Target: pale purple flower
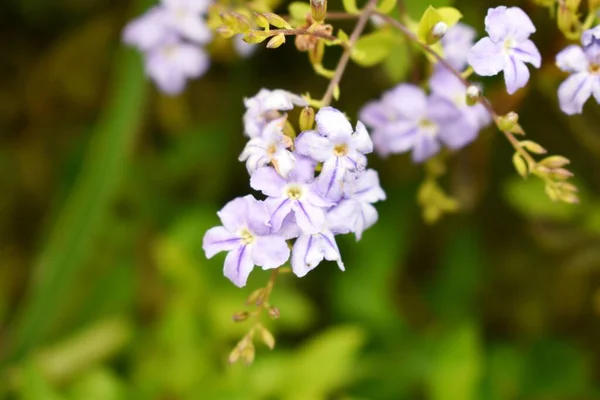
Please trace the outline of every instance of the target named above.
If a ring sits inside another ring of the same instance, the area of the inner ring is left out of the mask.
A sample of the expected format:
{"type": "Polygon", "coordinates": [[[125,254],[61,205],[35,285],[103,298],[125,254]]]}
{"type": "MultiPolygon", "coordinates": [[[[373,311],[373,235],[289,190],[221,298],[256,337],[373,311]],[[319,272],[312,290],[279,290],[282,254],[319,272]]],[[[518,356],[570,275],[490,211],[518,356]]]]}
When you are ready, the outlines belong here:
{"type": "Polygon", "coordinates": [[[246,161],[246,165],[248,172],[252,175],[255,170],[272,163],[278,173],[283,176],[287,176],[293,168],[295,164],[295,156],[288,150],[292,145],[292,140],[283,134],[283,127],[286,120],[286,116],[269,122],[263,128],[260,135],[250,140],[245,147],[239,158],[240,161],[246,161]]]}
{"type": "Polygon", "coordinates": [[[346,185],[344,198],[332,209],[328,212],[327,217],[328,225],[331,231],[336,233],[345,233],[354,232],[357,240],[360,240],[364,231],[376,223],[378,216],[378,212],[372,204],[386,199],[386,195],[380,185],[377,171],[370,169],[356,175],[352,174],[348,174],[349,178],[345,184],[346,185]]]}
{"type": "Polygon", "coordinates": [[[280,111],[287,111],[293,109],[295,105],[302,106],[306,106],[307,102],[299,96],[280,89],[272,90],[262,89],[253,97],[244,99],[244,104],[247,109],[243,117],[245,134],[251,138],[255,138],[261,135],[266,124],[273,120],[281,117],[280,111]]]}
{"type": "Polygon", "coordinates": [[[256,170],[252,175],[250,183],[251,187],[269,197],[265,202],[270,213],[271,224],[274,230],[279,230],[285,218],[293,212],[296,223],[304,233],[318,233],[325,222],[324,208],[332,205],[323,199],[317,192],[314,183],[314,171],[315,163],[311,160],[298,155],[294,169],[289,174],[288,178],[284,178],[271,167],[263,167],[256,170]]]}
{"type": "Polygon", "coordinates": [[[370,102],[361,110],[360,117],[365,123],[373,128],[373,140],[377,151],[383,156],[393,153],[402,153],[411,150],[413,162],[421,163],[439,152],[442,143],[452,149],[458,149],[464,146],[474,139],[476,132],[453,102],[439,95],[434,94],[428,97],[422,89],[414,85],[408,84],[400,84],[393,89],[385,93],[381,101],[370,102]]]}
{"type": "Polygon", "coordinates": [[[321,232],[313,234],[304,234],[298,237],[292,249],[291,263],[294,274],[299,277],[302,277],[319,265],[324,259],[330,261],[336,261],[340,269],[344,272],[345,268],[341,259],[341,255],[333,233],[327,229],[323,229],[321,232]]]}
{"type": "Polygon", "coordinates": [[[344,114],[338,110],[331,107],[325,107],[320,109],[316,116],[317,131],[303,131],[296,140],[296,151],[300,154],[310,157],[314,160],[323,163],[322,169],[317,181],[318,190],[327,198],[339,197],[343,190],[342,183],[347,172],[364,170],[367,162],[365,155],[372,152],[373,144],[365,127],[359,120],[354,131],[344,114]]]}
{"type": "Polygon", "coordinates": [[[473,46],[476,35],[476,31],[471,27],[462,23],[457,23],[442,37],[441,42],[443,48],[445,60],[455,69],[459,71],[464,70],[467,65],[467,59],[469,52],[473,46]]]}
{"type": "Polygon", "coordinates": [[[185,38],[199,44],[206,44],[211,40],[212,36],[211,32],[204,19],[204,15],[211,3],[209,0],[162,0],[162,4],[167,15],[166,22],[168,26],[185,38]]]}
{"type": "Polygon", "coordinates": [[[136,47],[138,50],[146,52],[160,45],[169,34],[169,29],[166,24],[167,16],[164,8],[160,7],[153,7],[137,18],[129,22],[123,30],[123,41],[127,44],[136,47]]]}
{"type": "Polygon", "coordinates": [[[556,58],[556,64],[562,71],[572,73],[560,86],[558,92],[560,107],[563,112],[569,115],[578,114],[583,111],[583,106],[588,99],[593,95],[597,102],[600,103],[600,25],[590,30],[584,32],[581,39],[583,47],[575,45],[571,45],[567,47],[558,54],[556,58]]]}
{"type": "Polygon", "coordinates": [[[538,69],[541,64],[541,56],[536,46],[528,37],[537,30],[531,20],[523,10],[517,7],[509,7],[501,6],[489,10],[485,20],[485,28],[489,36],[482,39],[475,44],[468,56],[468,61],[478,75],[485,76],[493,76],[504,70],[504,77],[508,93],[512,94],[526,85],[530,77],[530,73],[525,63],[529,63],[538,69]]]}
{"type": "Polygon", "coordinates": [[[489,125],[492,121],[491,115],[482,104],[478,103],[472,106],[468,105],[466,100],[467,96],[467,89],[462,81],[446,68],[441,65],[437,65],[434,73],[430,78],[430,89],[433,94],[450,100],[462,114],[461,118],[465,119],[465,125],[471,126],[471,129],[466,129],[461,137],[465,144],[474,140],[480,130],[489,125]]]}
{"type": "Polygon", "coordinates": [[[194,45],[183,42],[175,34],[171,34],[158,45],[149,51],[146,56],[145,65],[146,71],[149,77],[154,80],[161,91],[174,96],[184,90],[187,79],[197,78],[204,74],[207,70],[209,66],[209,58],[204,50],[194,45]]]}
{"type": "Polygon", "coordinates": [[[242,287],[246,284],[248,277],[255,265],[260,266],[264,269],[273,269],[282,265],[290,258],[290,251],[285,238],[277,234],[272,234],[269,219],[269,213],[265,204],[251,196],[246,196],[231,201],[218,213],[222,226],[212,228],[206,232],[203,241],[203,248],[208,259],[212,257],[217,253],[224,251],[228,252],[224,265],[224,275],[232,281],[237,287],[242,287]]]}

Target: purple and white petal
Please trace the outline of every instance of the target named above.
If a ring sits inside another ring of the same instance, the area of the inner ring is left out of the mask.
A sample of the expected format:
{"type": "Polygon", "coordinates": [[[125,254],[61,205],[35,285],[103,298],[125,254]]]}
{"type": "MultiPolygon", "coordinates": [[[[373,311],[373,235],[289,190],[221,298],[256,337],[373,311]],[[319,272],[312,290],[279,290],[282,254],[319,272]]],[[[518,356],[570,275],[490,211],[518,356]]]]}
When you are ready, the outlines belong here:
{"type": "Polygon", "coordinates": [[[304,233],[316,233],[322,230],[325,223],[325,214],[322,208],[315,205],[307,201],[299,200],[293,202],[292,207],[298,225],[304,233]]]}
{"type": "Polygon", "coordinates": [[[505,68],[506,62],[506,57],[503,43],[496,43],[488,37],[484,37],[475,44],[468,55],[468,62],[476,73],[481,76],[492,76],[497,74],[505,68]]]}
{"type": "Polygon", "coordinates": [[[277,197],[281,195],[286,184],[286,180],[277,173],[273,167],[263,167],[256,170],[252,175],[250,181],[250,186],[254,189],[260,191],[267,196],[272,197],[277,197]]]}
{"type": "Polygon", "coordinates": [[[569,115],[580,114],[583,110],[583,106],[592,94],[594,90],[594,81],[598,78],[592,76],[587,72],[581,72],[570,75],[561,85],[558,90],[558,94],[560,107],[563,112],[569,115]]]}
{"type": "Polygon", "coordinates": [[[504,77],[508,93],[513,94],[519,89],[526,85],[530,77],[530,73],[526,65],[522,62],[518,60],[511,56],[504,69],[504,77]]]}
{"type": "Polygon", "coordinates": [[[373,144],[366,128],[362,122],[358,121],[356,126],[356,130],[351,139],[352,146],[359,152],[363,154],[367,154],[373,152],[373,144]]]}
{"type": "Polygon", "coordinates": [[[317,113],[315,117],[318,133],[324,136],[329,136],[333,141],[343,140],[347,140],[353,132],[352,126],[344,114],[340,111],[332,107],[322,107],[317,113]]]}
{"type": "Polygon", "coordinates": [[[351,197],[362,202],[373,203],[384,200],[386,199],[386,195],[380,185],[379,177],[377,171],[373,169],[369,169],[360,175],[354,182],[353,189],[351,193],[351,197]]]}
{"type": "Polygon", "coordinates": [[[272,235],[270,236],[263,236],[257,237],[255,242],[252,246],[252,257],[254,264],[260,266],[264,269],[271,269],[279,267],[289,260],[290,256],[290,250],[285,239],[283,237],[276,235],[272,235]]]}
{"type": "Polygon", "coordinates": [[[298,136],[295,143],[296,150],[299,154],[307,156],[318,162],[324,162],[333,155],[333,146],[329,139],[314,131],[305,131],[298,136]]]}
{"type": "Polygon", "coordinates": [[[451,28],[448,31],[442,38],[441,41],[444,52],[444,57],[452,67],[459,71],[462,71],[466,67],[468,54],[473,45],[476,35],[475,29],[465,24],[459,22],[451,28]]]}
{"type": "Polygon", "coordinates": [[[148,51],[160,45],[165,38],[169,36],[167,31],[167,27],[165,21],[166,14],[164,9],[160,7],[153,7],[139,17],[129,22],[123,31],[123,40],[126,44],[137,47],[140,51],[148,51]]]}
{"type": "Polygon", "coordinates": [[[419,135],[414,144],[412,154],[412,158],[415,163],[422,163],[436,154],[440,151],[440,144],[434,136],[429,135],[419,135]]]}
{"type": "Polygon", "coordinates": [[[266,199],[265,202],[270,214],[270,222],[271,228],[273,232],[277,232],[281,227],[286,217],[291,213],[292,209],[292,200],[286,196],[278,196],[280,197],[266,199]]]}
{"type": "Polygon", "coordinates": [[[245,245],[238,247],[227,254],[224,265],[224,275],[234,283],[237,287],[244,287],[251,272],[254,267],[254,263],[252,258],[250,246],[245,245]]]}
{"type": "Polygon", "coordinates": [[[519,41],[526,40],[536,29],[528,15],[521,9],[517,7],[510,7],[501,6],[489,9],[485,21],[485,28],[491,39],[495,42],[499,42],[509,38],[515,39],[519,41]]]}
{"type": "Polygon", "coordinates": [[[565,72],[574,73],[587,71],[589,67],[589,63],[586,55],[581,47],[576,45],[570,45],[557,54],[556,59],[556,64],[559,69],[565,72]]]}
{"type": "Polygon", "coordinates": [[[535,44],[530,40],[526,40],[519,43],[512,48],[513,56],[518,60],[528,63],[532,64],[535,68],[540,68],[541,64],[541,56],[535,44]]]}
{"type": "Polygon", "coordinates": [[[246,218],[249,200],[245,197],[254,197],[250,196],[239,197],[232,200],[225,205],[217,214],[221,221],[221,222],[226,229],[231,232],[236,232],[246,226],[246,218]]]}
{"type": "Polygon", "coordinates": [[[236,234],[229,231],[224,226],[219,226],[209,229],[206,233],[203,239],[203,249],[206,253],[206,257],[210,259],[216,254],[223,251],[231,251],[241,245],[241,239],[236,234]]]}
{"type": "Polygon", "coordinates": [[[265,202],[256,200],[253,196],[248,195],[243,198],[246,202],[246,211],[247,215],[245,217],[247,226],[253,234],[262,235],[267,235],[271,232],[270,214],[265,202]]]}

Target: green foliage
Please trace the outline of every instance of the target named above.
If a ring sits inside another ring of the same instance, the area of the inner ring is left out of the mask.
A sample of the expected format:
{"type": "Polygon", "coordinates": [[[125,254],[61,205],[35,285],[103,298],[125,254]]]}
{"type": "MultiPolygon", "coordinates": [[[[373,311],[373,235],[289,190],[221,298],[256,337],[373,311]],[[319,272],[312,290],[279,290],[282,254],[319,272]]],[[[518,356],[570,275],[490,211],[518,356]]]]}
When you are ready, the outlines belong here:
{"type": "Polygon", "coordinates": [[[356,0],[342,0],[343,6],[345,11],[351,14],[358,14],[359,10],[356,3],[356,0]]]}
{"type": "Polygon", "coordinates": [[[390,55],[396,44],[403,42],[394,31],[387,30],[380,30],[364,35],[356,42],[351,55],[353,61],[358,64],[365,67],[370,67],[378,64],[382,62],[390,55]]]}
{"type": "Polygon", "coordinates": [[[418,24],[417,35],[421,41],[431,44],[435,43],[436,38],[432,38],[432,32],[435,26],[439,23],[444,23],[448,29],[454,25],[462,18],[462,14],[457,9],[450,7],[435,8],[430,6],[425,11],[418,24]]]}

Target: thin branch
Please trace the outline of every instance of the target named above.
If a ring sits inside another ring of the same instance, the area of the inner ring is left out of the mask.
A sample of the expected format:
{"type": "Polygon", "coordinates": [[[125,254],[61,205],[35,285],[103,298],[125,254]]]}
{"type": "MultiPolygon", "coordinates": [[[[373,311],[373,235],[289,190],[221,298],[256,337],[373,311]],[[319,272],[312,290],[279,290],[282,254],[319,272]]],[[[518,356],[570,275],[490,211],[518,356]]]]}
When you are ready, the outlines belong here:
{"type": "Polygon", "coordinates": [[[281,34],[288,36],[289,35],[307,35],[316,37],[331,41],[337,41],[338,39],[337,37],[323,32],[316,31],[312,31],[302,28],[298,28],[294,29],[278,29],[266,31],[254,31],[253,34],[269,37],[274,36],[281,34]]]}
{"type": "MultiPolygon", "coordinates": [[[[440,64],[446,68],[467,87],[468,87],[472,84],[462,76],[460,72],[455,69],[429,45],[423,42],[409,29],[399,21],[385,14],[375,11],[375,14],[399,30],[410,40],[419,46],[425,51],[433,56],[440,64]]],[[[510,132],[502,130],[503,133],[511,144],[520,155],[523,156],[529,165],[535,165],[535,161],[528,152],[523,149],[514,135],[510,132]]],[[[500,117],[495,111],[489,100],[485,96],[480,96],[478,100],[480,104],[482,104],[491,115],[497,126],[499,122],[500,117]]]]}
{"type": "Polygon", "coordinates": [[[350,37],[346,47],[341,57],[337,66],[333,77],[330,82],[325,94],[322,99],[321,103],[325,106],[330,105],[334,92],[340,81],[346,68],[352,53],[352,49],[358,39],[364,30],[369,19],[375,12],[377,3],[377,0],[369,0],[362,12],[356,25],[350,37]]]}

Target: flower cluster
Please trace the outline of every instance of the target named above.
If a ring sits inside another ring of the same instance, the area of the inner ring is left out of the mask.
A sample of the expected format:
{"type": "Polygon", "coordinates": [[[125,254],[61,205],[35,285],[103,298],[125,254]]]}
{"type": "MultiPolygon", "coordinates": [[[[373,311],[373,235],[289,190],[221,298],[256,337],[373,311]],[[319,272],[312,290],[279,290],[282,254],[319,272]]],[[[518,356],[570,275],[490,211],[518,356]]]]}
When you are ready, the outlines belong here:
{"type": "Polygon", "coordinates": [[[302,98],[282,90],[261,90],[256,96],[245,101],[247,109],[244,119],[245,132],[250,138],[239,159],[245,161],[250,175],[250,186],[265,196],[266,200],[258,200],[252,196],[234,199],[218,213],[222,226],[210,229],[204,237],[203,246],[208,258],[221,251],[228,251],[223,272],[238,287],[244,286],[255,264],[265,269],[277,268],[291,259],[292,271],[301,278],[323,260],[336,261],[340,269],[345,270],[335,238],[337,234],[354,233],[359,240],[363,232],[377,221],[378,215],[373,203],[386,199],[377,174],[374,170],[366,169],[367,161],[365,155],[373,151],[373,145],[364,125],[359,121],[354,129],[343,113],[331,107],[324,107],[312,118],[316,120],[316,129],[312,130],[313,120],[309,124],[309,128],[294,138],[284,132],[289,116],[281,111],[291,110],[294,105],[306,105],[302,98]],[[295,239],[290,252],[287,241],[295,239]]]}
{"type": "Polygon", "coordinates": [[[150,9],[144,14],[128,24],[123,33],[123,40],[128,44],[134,46],[144,53],[146,72],[162,91],[168,94],[178,94],[183,90],[188,79],[199,77],[205,73],[208,68],[210,61],[208,54],[200,46],[207,44],[212,39],[212,34],[203,18],[210,4],[209,0],[161,0],[160,4],[150,9]]]}
{"type": "Polygon", "coordinates": [[[597,102],[600,102],[600,25],[594,28],[583,32],[581,39],[582,47],[575,45],[571,45],[562,50],[556,57],[556,64],[562,71],[572,73],[560,86],[558,92],[560,107],[563,112],[570,115],[582,113],[584,103],[593,95],[597,102]]]}
{"type": "Polygon", "coordinates": [[[485,76],[497,75],[500,71],[504,71],[504,77],[508,93],[512,94],[527,84],[530,74],[525,63],[529,63],[538,69],[541,64],[541,56],[536,46],[528,37],[537,30],[531,20],[523,10],[517,7],[509,7],[502,6],[489,9],[485,21],[485,29],[489,36],[482,39],[475,44],[468,55],[468,61],[478,75],[485,76]]]}
{"type": "MultiPolygon", "coordinates": [[[[431,93],[429,97],[421,87],[410,84],[400,84],[384,94],[381,100],[368,103],[362,110],[360,115],[362,120],[373,129],[373,140],[377,151],[383,156],[393,153],[401,153],[412,150],[412,159],[418,163],[425,161],[440,151],[442,143],[450,149],[458,149],[464,147],[476,138],[480,130],[491,122],[491,117],[481,104],[471,104],[467,103],[468,90],[460,79],[439,63],[429,81],[431,93]]],[[[457,70],[463,70],[466,66],[468,53],[471,48],[475,33],[473,29],[463,24],[458,24],[449,30],[442,40],[443,49],[450,65],[457,70]]]]}

